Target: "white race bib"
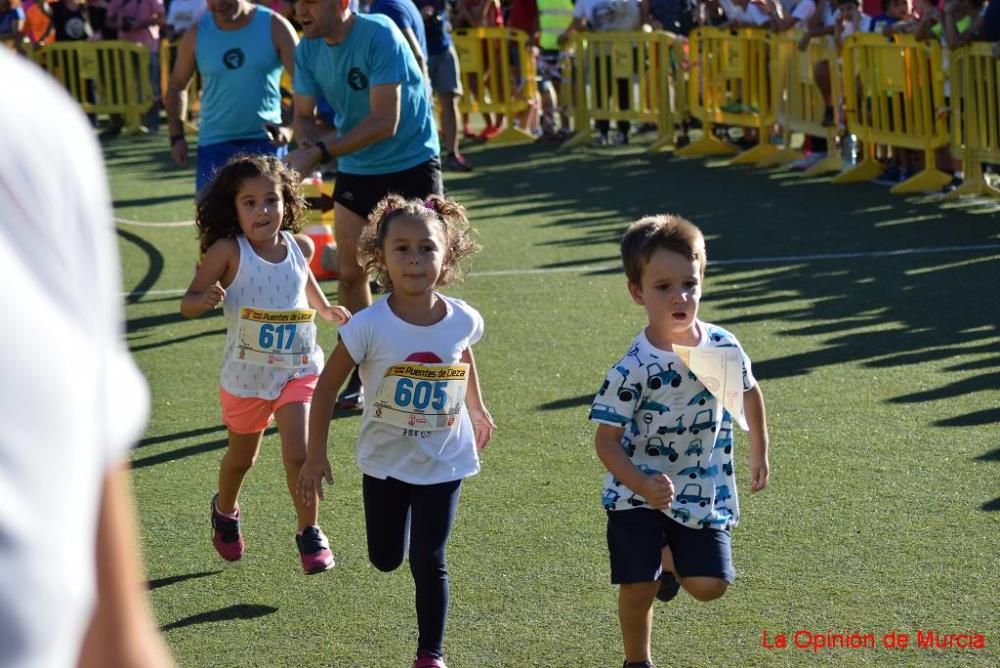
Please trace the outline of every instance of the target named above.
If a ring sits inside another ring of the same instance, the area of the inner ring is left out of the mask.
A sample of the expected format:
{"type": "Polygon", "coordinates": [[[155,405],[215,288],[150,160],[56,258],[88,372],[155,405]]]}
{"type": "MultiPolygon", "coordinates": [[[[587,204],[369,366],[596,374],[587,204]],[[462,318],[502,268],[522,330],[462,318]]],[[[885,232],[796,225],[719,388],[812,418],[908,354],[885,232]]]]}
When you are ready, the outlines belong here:
{"type": "Polygon", "coordinates": [[[300,368],[310,365],[316,340],[315,311],[311,309],[289,310],[268,310],[242,307],[240,313],[233,356],[236,360],[256,365],[287,368],[300,368]]]}
{"type": "Polygon", "coordinates": [[[464,403],[468,380],[469,364],[416,364],[402,363],[387,369],[376,393],[371,412],[372,419],[406,429],[429,431],[450,429],[457,423],[464,403]]]}

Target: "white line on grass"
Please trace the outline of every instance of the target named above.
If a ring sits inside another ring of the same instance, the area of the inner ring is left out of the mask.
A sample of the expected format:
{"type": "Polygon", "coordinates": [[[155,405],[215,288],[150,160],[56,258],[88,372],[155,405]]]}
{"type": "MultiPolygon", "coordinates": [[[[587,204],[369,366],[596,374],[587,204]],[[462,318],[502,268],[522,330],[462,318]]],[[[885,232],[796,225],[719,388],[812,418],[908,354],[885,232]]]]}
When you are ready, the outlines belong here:
{"type": "MultiPolygon", "coordinates": [[[[927,248],[915,248],[879,251],[821,254],[711,260],[708,265],[767,264],[788,264],[809,261],[825,261],[832,260],[888,257],[1000,250],[1000,244],[984,244],[927,248]]],[[[581,273],[593,271],[603,271],[620,269],[620,264],[595,264],[567,267],[481,271],[472,273],[470,277],[487,277],[561,273],[581,273]]],[[[152,290],[139,293],[123,293],[122,297],[182,295],[185,289],[171,289],[169,290],[152,290]]]]}
{"type": "Polygon", "coordinates": [[[165,228],[188,227],[194,225],[195,221],[151,222],[131,220],[118,217],[114,217],[114,222],[121,224],[143,227],[165,228]]]}

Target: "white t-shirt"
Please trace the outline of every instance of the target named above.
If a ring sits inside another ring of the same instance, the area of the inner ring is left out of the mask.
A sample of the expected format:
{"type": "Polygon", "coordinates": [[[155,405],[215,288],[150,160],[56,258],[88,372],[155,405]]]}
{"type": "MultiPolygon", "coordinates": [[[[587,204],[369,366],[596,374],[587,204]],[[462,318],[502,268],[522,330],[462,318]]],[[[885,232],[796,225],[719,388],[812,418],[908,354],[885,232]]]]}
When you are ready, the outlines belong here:
{"type": "Polygon", "coordinates": [[[197,22],[206,10],[206,0],[172,0],[167,14],[166,23],[172,27],[177,34],[185,31],[197,22]]]}
{"type": "Polygon", "coordinates": [[[466,302],[439,294],[447,308],[446,317],[431,326],[412,325],[396,316],[390,308],[388,299],[382,299],[357,314],[338,330],[343,343],[358,366],[366,397],[356,456],[358,466],[366,474],[379,479],[392,478],[413,484],[434,484],[461,479],[479,473],[479,463],[471,421],[464,405],[452,428],[436,430],[421,430],[419,423],[409,430],[378,421],[375,416],[375,397],[390,368],[403,363],[449,365],[458,363],[464,350],[475,344],[483,334],[482,316],[466,302]]]}
{"type": "MultiPolygon", "coordinates": [[[[648,474],[660,472],[669,476],[676,490],[671,507],[664,512],[673,519],[692,528],[731,528],[739,522],[739,511],[734,464],[731,416],[721,403],[683,363],[676,353],[653,347],[643,330],[634,340],[626,355],[610,369],[592,404],[589,419],[594,422],[624,428],[621,445],[634,465],[648,474]]],[[[743,391],[751,389],[756,383],[751,371],[750,361],[733,335],[720,327],[699,321],[700,347],[737,347],[743,360],[743,391]]],[[[601,500],[606,510],[622,511],[646,506],[645,501],[608,472],[601,500]]]]}
{"type": "Polygon", "coordinates": [[[797,19],[795,29],[804,31],[808,29],[808,21],[815,12],[816,8],[816,3],[812,0],[803,0],[794,7],[790,15],[797,19]]]}
{"type": "Polygon", "coordinates": [[[6,95],[0,109],[0,193],[0,265],[4,281],[0,302],[5,325],[0,355],[0,537],[0,664],[6,668],[76,666],[82,637],[92,613],[95,594],[95,535],[103,480],[139,436],[148,415],[148,391],[123,342],[120,266],[103,163],[92,130],[75,102],[36,66],[0,49],[0,78],[11,91],[30,91],[30,95],[6,95]]]}
{"type": "Polygon", "coordinates": [[[574,6],[573,17],[587,20],[591,31],[595,32],[614,31],[633,31],[639,29],[641,18],[639,2],[635,0],[578,0],[574,6]]]}
{"type": "Polygon", "coordinates": [[[768,23],[770,19],[769,15],[760,6],[753,2],[749,2],[745,8],[739,6],[730,0],[720,0],[721,7],[722,6],[727,20],[733,22],[758,26],[764,25],[768,23]]]}

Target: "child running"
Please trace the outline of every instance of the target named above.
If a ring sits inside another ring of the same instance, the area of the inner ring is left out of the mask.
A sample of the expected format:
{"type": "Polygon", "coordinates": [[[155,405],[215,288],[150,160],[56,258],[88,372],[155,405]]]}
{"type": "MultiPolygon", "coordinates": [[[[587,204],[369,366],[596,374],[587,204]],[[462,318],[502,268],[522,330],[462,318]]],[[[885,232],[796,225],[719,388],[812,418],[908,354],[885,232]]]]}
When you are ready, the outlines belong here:
{"type": "Polygon", "coordinates": [[[316,341],[315,312],[325,319],[345,323],[351,315],[344,307],[330,305],[308,267],[313,248],[310,238],[297,234],[306,202],[298,191],[298,175],[273,156],[236,156],[218,171],[197,204],[197,222],[203,258],[181,303],[181,314],[192,319],[222,304],[228,328],[220,381],[223,421],[228,429],[228,448],[221,462],[217,492],[212,499],[213,546],[224,559],[234,562],[242,557],[245,547],[240,527],[239,491],[259,451],[264,430],[277,418],[286,478],[299,521],[296,542],[305,573],[319,573],[335,565],[328,541],[318,525],[318,503],[304,501],[294,488],[306,453],[309,405],[324,355],[316,341]]]}
{"type": "Polygon", "coordinates": [[[308,454],[299,477],[299,494],[306,504],[322,497],[321,480],[333,481],[327,450],[329,422],[338,389],[357,364],[364,386],[373,390],[373,400],[365,402],[355,459],[363,474],[363,491],[369,559],[375,567],[387,573],[399,567],[408,553],[415,586],[419,644],[412,668],[444,668],[443,643],[449,598],[446,546],[455,514],[462,480],[479,472],[478,451],[487,445],[496,426],[483,403],[471,347],[483,336],[483,319],[477,311],[463,301],[442,295],[437,290],[458,278],[458,261],[476,251],[462,206],[436,195],[423,202],[390,195],[377,205],[360,237],[358,253],[368,273],[373,274],[389,296],[360,312],[339,331],[340,339],[318,381],[310,420],[308,454]]]}
{"type": "Polygon", "coordinates": [[[714,376],[698,377],[686,367],[673,345],[695,348],[687,359],[725,357],[727,349],[735,349],[736,388],[724,387],[729,407],[739,402],[740,389],[749,433],[751,493],[759,491],[768,484],[768,440],[763,395],[751,372],[750,361],[733,334],[697,318],[706,261],[705,242],[701,230],[679,216],[645,217],[627,228],[620,246],[631,298],[646,309],[648,324],[632,342],[626,355],[611,368],[592,405],[589,419],[597,423],[596,452],[608,470],[603,493],[612,583],[620,585],[618,605],[626,668],[651,668],[650,638],[654,597],[668,602],[682,587],[699,602],[721,597],[736,576],[732,563],[730,530],[740,520],[733,467],[732,416],[715,395],[723,387],[714,376]]]}

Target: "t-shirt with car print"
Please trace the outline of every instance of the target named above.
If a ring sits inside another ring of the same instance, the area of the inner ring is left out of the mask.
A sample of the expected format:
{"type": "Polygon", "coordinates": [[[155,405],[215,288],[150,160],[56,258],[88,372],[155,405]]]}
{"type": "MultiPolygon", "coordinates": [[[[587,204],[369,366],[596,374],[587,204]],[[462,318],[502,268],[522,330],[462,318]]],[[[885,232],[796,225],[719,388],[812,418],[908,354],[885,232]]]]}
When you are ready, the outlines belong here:
{"type": "MultiPolygon", "coordinates": [[[[665,473],[672,481],[675,491],[671,507],[663,511],[676,521],[692,528],[730,529],[738,523],[739,511],[734,472],[733,424],[730,415],[718,400],[681,361],[676,353],[655,348],[642,330],[634,340],[625,356],[611,367],[592,404],[589,416],[591,421],[625,429],[620,443],[634,466],[646,474],[665,473]]],[[[756,384],[749,359],[735,337],[724,328],[698,321],[701,337],[698,346],[739,348],[743,366],[743,390],[749,390],[756,384]]],[[[602,500],[605,510],[616,511],[648,507],[644,499],[608,473],[605,480],[602,500]]]]}

